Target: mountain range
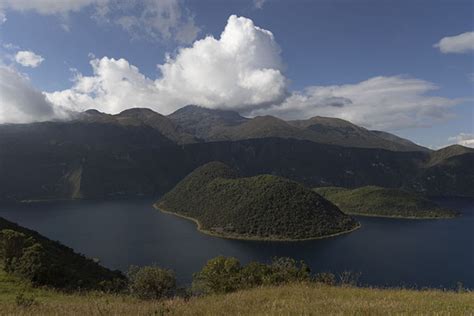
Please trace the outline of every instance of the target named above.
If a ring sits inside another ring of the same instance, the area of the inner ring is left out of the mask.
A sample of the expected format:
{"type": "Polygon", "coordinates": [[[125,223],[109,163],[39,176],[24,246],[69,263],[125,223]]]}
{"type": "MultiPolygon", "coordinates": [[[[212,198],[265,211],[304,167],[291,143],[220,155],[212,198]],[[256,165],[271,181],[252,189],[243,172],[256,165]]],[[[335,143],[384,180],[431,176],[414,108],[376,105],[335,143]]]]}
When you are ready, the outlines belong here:
{"type": "Polygon", "coordinates": [[[0,124],[0,202],[51,199],[110,198],[137,196],[156,196],[164,194],[196,167],[211,161],[221,161],[236,169],[245,177],[266,173],[286,177],[312,187],[327,186],[357,187],[367,185],[408,189],[428,195],[457,196],[474,196],[474,153],[472,149],[456,145],[433,151],[390,133],[369,130],[340,119],[321,117],[314,117],[307,120],[286,121],[270,116],[246,118],[233,111],[216,110],[190,105],[165,116],[148,109],[134,108],[112,115],[90,110],[77,114],[71,121],[44,122],[25,124],[0,124]]]}

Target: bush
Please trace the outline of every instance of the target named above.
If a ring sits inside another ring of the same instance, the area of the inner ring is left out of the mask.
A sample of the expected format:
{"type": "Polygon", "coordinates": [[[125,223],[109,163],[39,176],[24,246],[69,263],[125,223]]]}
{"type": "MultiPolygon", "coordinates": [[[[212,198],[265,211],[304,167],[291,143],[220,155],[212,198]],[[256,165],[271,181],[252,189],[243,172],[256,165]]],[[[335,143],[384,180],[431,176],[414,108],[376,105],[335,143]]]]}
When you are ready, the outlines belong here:
{"type": "Polygon", "coordinates": [[[8,229],[0,230],[0,256],[3,260],[3,264],[6,272],[10,273],[14,272],[18,262],[22,256],[24,248],[32,243],[31,239],[27,238],[25,234],[12,230],[8,229]]]}
{"type": "Polygon", "coordinates": [[[176,292],[176,279],[173,271],[161,268],[157,266],[147,266],[141,267],[131,266],[128,273],[129,281],[129,289],[131,293],[142,299],[158,299],[173,296],[176,292]]]}
{"type": "Polygon", "coordinates": [[[303,262],[298,262],[289,258],[274,258],[270,265],[256,262],[252,262],[242,267],[236,258],[228,258],[221,256],[208,261],[201,271],[194,275],[193,286],[194,292],[200,294],[228,293],[233,291],[265,285],[276,285],[284,283],[310,281],[311,277],[309,267],[303,262]]]}
{"type": "Polygon", "coordinates": [[[311,272],[309,267],[302,261],[298,262],[291,258],[287,258],[274,258],[270,266],[271,271],[270,280],[270,284],[278,285],[284,283],[295,282],[310,281],[311,277],[311,272]]]}
{"type": "Polygon", "coordinates": [[[241,276],[240,280],[241,284],[241,288],[250,288],[268,284],[271,282],[272,271],[269,265],[257,262],[251,262],[243,267],[241,271],[241,276]]]}
{"type": "Polygon", "coordinates": [[[240,277],[241,267],[240,263],[236,258],[230,257],[219,256],[208,261],[201,271],[194,275],[193,286],[194,291],[198,293],[212,294],[215,293],[228,293],[237,290],[241,286],[240,277]]]}
{"type": "Polygon", "coordinates": [[[336,285],[336,277],[334,274],[326,272],[320,272],[322,273],[317,273],[314,277],[314,281],[318,283],[321,283],[327,285],[332,285],[330,286],[336,285]]]}

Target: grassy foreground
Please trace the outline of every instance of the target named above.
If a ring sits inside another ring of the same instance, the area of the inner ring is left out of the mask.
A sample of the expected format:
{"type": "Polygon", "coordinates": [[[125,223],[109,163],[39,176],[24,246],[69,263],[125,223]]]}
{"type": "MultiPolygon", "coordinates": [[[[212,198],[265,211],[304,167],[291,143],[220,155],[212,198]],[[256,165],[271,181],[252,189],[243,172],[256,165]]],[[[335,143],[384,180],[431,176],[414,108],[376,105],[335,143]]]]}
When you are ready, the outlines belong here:
{"type": "Polygon", "coordinates": [[[129,296],[115,295],[92,292],[81,294],[67,294],[47,289],[35,289],[0,270],[0,315],[7,315],[324,315],[335,314],[352,315],[397,314],[412,315],[416,314],[457,315],[474,315],[474,292],[459,293],[434,290],[419,291],[400,289],[377,289],[346,287],[337,287],[314,284],[292,284],[284,286],[259,288],[222,295],[214,295],[187,300],[181,299],[172,299],[161,301],[144,301],[129,296]],[[26,300],[18,299],[21,292],[26,300]],[[28,298],[34,298],[33,302],[28,302],[28,298]]]}

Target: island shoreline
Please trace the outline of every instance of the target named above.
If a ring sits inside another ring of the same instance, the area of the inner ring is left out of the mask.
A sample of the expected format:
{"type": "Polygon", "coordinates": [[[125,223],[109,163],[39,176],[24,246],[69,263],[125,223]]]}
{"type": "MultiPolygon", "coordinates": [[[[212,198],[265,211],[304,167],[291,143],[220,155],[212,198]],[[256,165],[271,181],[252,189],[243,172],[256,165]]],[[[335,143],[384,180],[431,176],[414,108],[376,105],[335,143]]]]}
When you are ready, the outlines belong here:
{"type": "Polygon", "coordinates": [[[452,219],[463,216],[461,215],[463,214],[459,214],[451,216],[429,217],[423,217],[411,216],[413,217],[407,216],[396,216],[386,215],[366,214],[362,213],[344,212],[347,215],[355,216],[368,217],[379,218],[396,219],[417,220],[441,220],[452,219]]]}
{"type": "Polygon", "coordinates": [[[323,236],[306,238],[300,239],[285,239],[267,238],[251,237],[235,236],[218,234],[208,230],[203,229],[201,223],[196,219],[191,217],[167,210],[155,203],[153,206],[158,211],[185,219],[189,220],[195,223],[199,232],[209,236],[226,239],[235,240],[257,241],[272,242],[298,242],[314,240],[324,239],[346,234],[350,233],[362,227],[362,226],[358,221],[356,226],[348,230],[347,230],[333,234],[323,236]]]}

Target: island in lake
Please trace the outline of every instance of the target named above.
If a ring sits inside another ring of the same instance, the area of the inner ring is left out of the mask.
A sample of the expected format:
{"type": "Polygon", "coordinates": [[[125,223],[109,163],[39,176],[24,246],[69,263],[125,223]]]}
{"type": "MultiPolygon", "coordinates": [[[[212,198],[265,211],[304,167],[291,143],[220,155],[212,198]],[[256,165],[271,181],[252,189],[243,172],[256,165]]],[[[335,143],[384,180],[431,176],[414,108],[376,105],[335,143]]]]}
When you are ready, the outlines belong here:
{"type": "Polygon", "coordinates": [[[351,231],[359,227],[358,223],[348,215],[344,214],[339,208],[313,191],[296,182],[280,177],[269,175],[262,175],[251,177],[239,177],[237,172],[221,162],[211,162],[198,168],[178,183],[176,187],[162,197],[154,206],[161,210],[196,221],[199,231],[220,237],[240,239],[269,240],[297,240],[314,239],[332,236],[351,231]]]}
{"type": "Polygon", "coordinates": [[[385,188],[374,186],[366,186],[354,189],[350,189],[339,187],[324,187],[314,188],[314,191],[338,206],[345,214],[384,217],[409,218],[425,219],[438,218],[450,218],[460,215],[457,212],[440,207],[434,202],[418,194],[405,191],[399,189],[385,188]]]}

